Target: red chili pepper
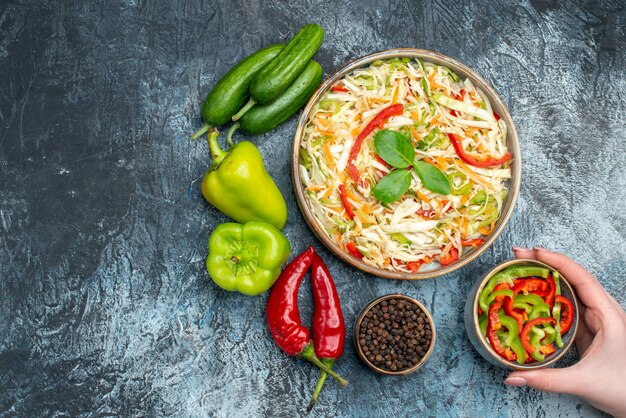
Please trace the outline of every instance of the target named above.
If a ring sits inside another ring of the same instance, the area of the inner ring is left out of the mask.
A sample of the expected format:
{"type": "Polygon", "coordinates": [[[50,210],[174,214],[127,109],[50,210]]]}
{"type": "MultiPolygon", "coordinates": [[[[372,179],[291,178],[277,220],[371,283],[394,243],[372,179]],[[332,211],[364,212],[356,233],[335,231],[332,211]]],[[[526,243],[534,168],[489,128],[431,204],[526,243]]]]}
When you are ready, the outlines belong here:
{"type": "Polygon", "coordinates": [[[530,354],[533,354],[536,348],[530,344],[529,337],[530,332],[533,326],[535,326],[548,323],[555,324],[556,322],[554,318],[546,318],[540,317],[542,318],[536,318],[527,322],[521,332],[520,337],[522,344],[527,352],[530,354]]]}
{"type": "Polygon", "coordinates": [[[378,162],[382,164],[386,167],[388,168],[391,166],[377,154],[375,154],[375,157],[378,162]]]}
{"type": "Polygon", "coordinates": [[[500,165],[506,162],[512,158],[512,154],[508,152],[501,157],[496,159],[497,158],[490,157],[484,160],[479,160],[472,156],[466,153],[461,144],[461,140],[454,134],[448,132],[448,135],[457,155],[459,156],[459,158],[468,164],[476,167],[480,167],[484,168],[489,167],[500,165]]]}
{"type": "Polygon", "coordinates": [[[475,239],[462,239],[461,242],[462,246],[475,247],[477,247],[483,245],[485,241],[481,238],[477,238],[475,239]]]}
{"type": "Polygon", "coordinates": [[[361,148],[363,142],[372,131],[377,127],[381,130],[384,125],[385,121],[392,116],[401,115],[404,109],[402,104],[395,104],[381,110],[366,126],[363,130],[357,137],[351,149],[348,161],[348,171],[355,183],[358,183],[359,173],[354,163],[355,160],[361,148]]]}
{"type": "Polygon", "coordinates": [[[546,279],[549,285],[549,292],[548,294],[545,298],[546,303],[552,308],[554,305],[556,293],[556,285],[551,273],[549,273],[546,279]]]}
{"type": "Polygon", "coordinates": [[[498,121],[502,118],[497,114],[497,113],[493,112],[493,115],[497,122],[498,121]]]}
{"type": "Polygon", "coordinates": [[[306,359],[336,379],[344,386],[348,383],[320,361],[315,354],[314,347],[310,340],[308,328],[302,325],[298,306],[298,290],[302,280],[313,260],[315,253],[311,246],[292,261],[284,270],[274,285],[268,299],[266,317],[270,331],[274,339],[281,349],[290,355],[306,359]]]}
{"type": "Polygon", "coordinates": [[[355,214],[354,213],[352,209],[352,205],[350,203],[347,198],[347,192],[346,185],[344,184],[340,184],[338,188],[339,188],[339,193],[341,201],[346,212],[346,213],[350,219],[354,219],[355,214]]]}
{"type": "Polygon", "coordinates": [[[447,254],[439,259],[439,263],[442,265],[448,265],[453,263],[458,260],[459,256],[459,253],[456,247],[452,247],[447,254]]]}
{"type": "Polygon", "coordinates": [[[350,91],[345,87],[341,85],[333,85],[330,89],[331,91],[348,92],[350,91]]]}
{"type": "Polygon", "coordinates": [[[349,241],[345,246],[349,253],[353,256],[357,258],[362,259],[364,256],[358,249],[356,244],[352,241],[349,241]]]}
{"type": "Polygon", "coordinates": [[[570,329],[573,324],[574,314],[574,307],[572,302],[567,298],[561,295],[557,295],[555,299],[557,303],[561,303],[561,316],[559,324],[560,328],[560,334],[562,335],[566,333],[570,329]]]}
{"type": "MultiPolygon", "coordinates": [[[[340,358],[343,353],[346,333],[344,320],[337,291],[331,275],[327,267],[319,256],[315,255],[312,263],[311,272],[314,306],[312,326],[315,353],[325,365],[331,368],[335,361],[340,358]]],[[[322,370],[307,410],[311,411],[321,391],[327,376],[322,370]]]]}

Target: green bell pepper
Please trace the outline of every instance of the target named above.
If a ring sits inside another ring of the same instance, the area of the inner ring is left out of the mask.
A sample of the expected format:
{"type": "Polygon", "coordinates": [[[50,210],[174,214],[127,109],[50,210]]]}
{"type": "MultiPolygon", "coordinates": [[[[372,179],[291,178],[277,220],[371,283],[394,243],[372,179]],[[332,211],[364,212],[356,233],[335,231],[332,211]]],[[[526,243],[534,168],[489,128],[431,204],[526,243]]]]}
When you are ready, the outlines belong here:
{"type": "Polygon", "coordinates": [[[249,222],[244,224],[232,223],[224,223],[217,226],[211,235],[208,244],[209,253],[206,262],[207,271],[215,283],[220,287],[229,291],[236,291],[248,295],[256,295],[269,289],[281,273],[281,267],[287,259],[290,251],[290,244],[286,237],[273,225],[262,222],[249,222]]]}
{"type": "Polygon", "coordinates": [[[447,175],[451,186],[451,194],[456,195],[465,195],[469,193],[472,189],[472,183],[468,181],[467,176],[459,171],[455,171],[447,175]],[[456,179],[459,179],[458,185],[456,179]]]}
{"type": "Polygon", "coordinates": [[[534,359],[540,362],[544,360],[545,356],[540,350],[542,345],[541,340],[546,337],[546,332],[542,329],[537,327],[533,327],[531,331],[530,344],[532,346],[536,349],[534,351],[531,355],[534,359]]]}
{"type": "Polygon", "coordinates": [[[479,296],[479,304],[483,312],[487,312],[489,308],[487,301],[488,296],[493,292],[497,284],[504,283],[508,283],[512,288],[514,279],[522,277],[538,276],[539,277],[546,278],[550,272],[550,270],[546,268],[530,266],[510,266],[492,276],[482,290],[479,296]]]}
{"type": "Polygon", "coordinates": [[[535,304],[531,312],[528,316],[529,321],[530,320],[541,317],[546,318],[547,318],[551,317],[550,308],[546,303],[543,303],[539,304],[535,304]]]}
{"type": "Polygon", "coordinates": [[[280,229],[285,225],[287,217],[287,210],[285,201],[279,189],[265,169],[262,157],[255,145],[247,141],[243,141],[233,146],[227,151],[221,151],[217,139],[219,134],[214,128],[209,131],[208,140],[214,165],[205,174],[202,182],[201,189],[204,198],[222,212],[239,222],[259,221],[269,223],[280,229]]]}
{"type": "Polygon", "coordinates": [[[507,346],[511,348],[516,355],[516,359],[519,364],[524,364],[527,357],[527,353],[523,346],[521,341],[519,337],[519,330],[518,325],[516,320],[500,311],[498,314],[499,319],[503,327],[507,327],[508,333],[503,343],[503,346],[507,346]]]}
{"type": "Polygon", "coordinates": [[[518,302],[527,304],[532,305],[537,305],[546,304],[544,300],[539,296],[531,293],[530,293],[526,295],[522,294],[519,294],[515,296],[514,302],[518,302]]]}

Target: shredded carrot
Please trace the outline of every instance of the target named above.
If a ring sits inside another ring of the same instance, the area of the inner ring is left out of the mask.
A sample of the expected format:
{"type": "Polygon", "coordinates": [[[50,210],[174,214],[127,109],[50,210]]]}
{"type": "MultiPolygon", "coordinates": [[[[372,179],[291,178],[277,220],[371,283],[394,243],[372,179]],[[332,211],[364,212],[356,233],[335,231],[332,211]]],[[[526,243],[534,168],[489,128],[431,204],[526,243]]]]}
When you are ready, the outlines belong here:
{"type": "Polygon", "coordinates": [[[351,133],[354,136],[358,136],[360,132],[360,129],[358,128],[356,128],[352,130],[351,133]]]}
{"type": "Polygon", "coordinates": [[[323,142],[323,151],[328,164],[329,168],[333,169],[335,165],[334,159],[331,152],[330,147],[332,140],[328,140],[323,142]]]}
{"type": "Polygon", "coordinates": [[[429,203],[430,201],[430,199],[420,191],[418,190],[416,190],[416,195],[423,201],[429,203]]]}
{"type": "Polygon", "coordinates": [[[320,134],[324,136],[329,136],[334,138],[335,137],[335,133],[330,131],[320,130],[319,133],[320,134]]]}
{"type": "Polygon", "coordinates": [[[468,194],[466,195],[465,195],[461,198],[460,203],[464,205],[469,199],[470,195],[468,194]]]}
{"type": "Polygon", "coordinates": [[[484,186],[489,189],[493,190],[494,186],[490,183],[484,180],[470,168],[461,160],[460,159],[456,159],[455,161],[458,166],[462,169],[465,174],[469,176],[472,180],[484,186]]]}
{"type": "Polygon", "coordinates": [[[328,199],[332,193],[333,192],[333,188],[329,187],[329,185],[328,184],[325,192],[322,196],[322,199],[328,199]]]}
{"type": "Polygon", "coordinates": [[[430,121],[430,126],[436,125],[438,123],[439,115],[435,115],[430,121]]]}
{"type": "Polygon", "coordinates": [[[344,251],[344,243],[343,245],[341,234],[340,235],[337,231],[334,235],[335,240],[339,246],[342,251],[344,251]]]}
{"type": "Polygon", "coordinates": [[[439,156],[435,157],[435,158],[442,171],[446,171],[449,165],[448,164],[445,158],[439,156]]]}
{"type": "Polygon", "coordinates": [[[489,235],[493,229],[494,228],[494,224],[493,221],[488,229],[485,227],[480,227],[478,230],[478,232],[484,235],[489,235]]]}
{"type": "Polygon", "coordinates": [[[383,262],[384,267],[385,266],[389,266],[391,264],[391,260],[390,258],[386,258],[383,262]]]}
{"type": "Polygon", "coordinates": [[[307,190],[312,191],[319,191],[324,190],[326,186],[324,185],[311,185],[307,187],[307,190]]]}
{"type": "Polygon", "coordinates": [[[397,86],[395,86],[392,94],[392,98],[391,102],[392,104],[396,104],[398,99],[399,89],[399,87],[397,86]]]}
{"type": "Polygon", "coordinates": [[[417,122],[418,121],[420,120],[420,116],[416,111],[412,110],[410,110],[409,113],[411,114],[413,121],[417,122]]]}

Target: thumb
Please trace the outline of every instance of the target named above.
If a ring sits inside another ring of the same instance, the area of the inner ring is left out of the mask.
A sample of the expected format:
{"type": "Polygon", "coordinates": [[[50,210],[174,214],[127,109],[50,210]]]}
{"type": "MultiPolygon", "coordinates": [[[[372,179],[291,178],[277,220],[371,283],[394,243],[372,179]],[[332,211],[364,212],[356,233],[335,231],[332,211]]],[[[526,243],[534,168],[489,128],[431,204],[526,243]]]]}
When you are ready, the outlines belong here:
{"type": "Polygon", "coordinates": [[[578,392],[580,382],[585,381],[578,374],[578,372],[574,366],[562,369],[546,369],[530,371],[520,371],[511,373],[503,383],[510,386],[526,386],[534,388],[541,391],[575,394],[578,392]]]}

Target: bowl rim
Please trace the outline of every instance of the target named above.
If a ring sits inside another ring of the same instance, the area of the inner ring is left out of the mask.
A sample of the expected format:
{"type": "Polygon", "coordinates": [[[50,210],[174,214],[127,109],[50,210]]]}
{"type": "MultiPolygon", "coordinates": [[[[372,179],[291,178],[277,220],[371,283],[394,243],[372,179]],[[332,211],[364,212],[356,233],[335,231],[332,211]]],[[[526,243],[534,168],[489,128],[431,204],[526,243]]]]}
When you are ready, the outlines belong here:
{"type": "Polygon", "coordinates": [[[569,350],[574,342],[578,328],[580,315],[580,301],[573,287],[565,276],[557,269],[545,263],[534,259],[519,258],[515,259],[511,259],[499,264],[487,272],[481,280],[473,297],[472,310],[472,320],[473,330],[483,348],[489,353],[494,360],[507,367],[519,371],[543,369],[550,366],[562,358],[569,350]],[[574,322],[570,330],[566,333],[568,341],[564,342],[564,346],[549,356],[542,362],[529,363],[528,365],[521,365],[516,362],[506,360],[500,357],[486,341],[482,336],[479,324],[477,310],[479,298],[481,291],[490,278],[499,272],[510,266],[528,264],[555,270],[559,272],[561,287],[565,286],[571,294],[575,310],[574,322]]]}
{"type": "Polygon", "coordinates": [[[429,310],[418,300],[412,297],[403,294],[395,293],[377,297],[369,301],[363,309],[359,312],[353,328],[353,342],[358,355],[367,366],[379,374],[396,376],[407,375],[414,372],[423,366],[431,355],[434,350],[436,342],[436,332],[434,320],[429,310]],[[360,326],[367,312],[376,305],[385,300],[390,299],[404,299],[418,306],[424,313],[431,327],[432,335],[428,350],[416,365],[414,365],[409,368],[398,371],[387,370],[379,367],[370,362],[366,357],[359,341],[360,326]]]}
{"type": "Polygon", "coordinates": [[[294,137],[292,155],[292,179],[297,202],[304,219],[316,236],[328,249],[345,262],[360,270],[382,278],[406,280],[418,280],[436,277],[450,273],[470,263],[490,247],[504,229],[513,213],[519,194],[522,171],[522,158],[518,134],[510,112],[496,91],[484,78],[462,63],[442,54],[433,51],[413,48],[395,48],[372,53],[352,60],[326,78],[311,97],[300,116],[294,137]],[[457,262],[433,270],[411,273],[389,270],[370,265],[346,253],[324,232],[307,205],[300,176],[300,145],[311,110],[323,94],[336,80],[355,69],[378,59],[389,59],[398,57],[417,58],[447,66],[455,71],[465,72],[474,84],[490,98],[493,108],[499,111],[507,126],[507,145],[514,157],[511,167],[512,173],[509,185],[509,197],[494,230],[481,246],[471,250],[457,262]]]}

